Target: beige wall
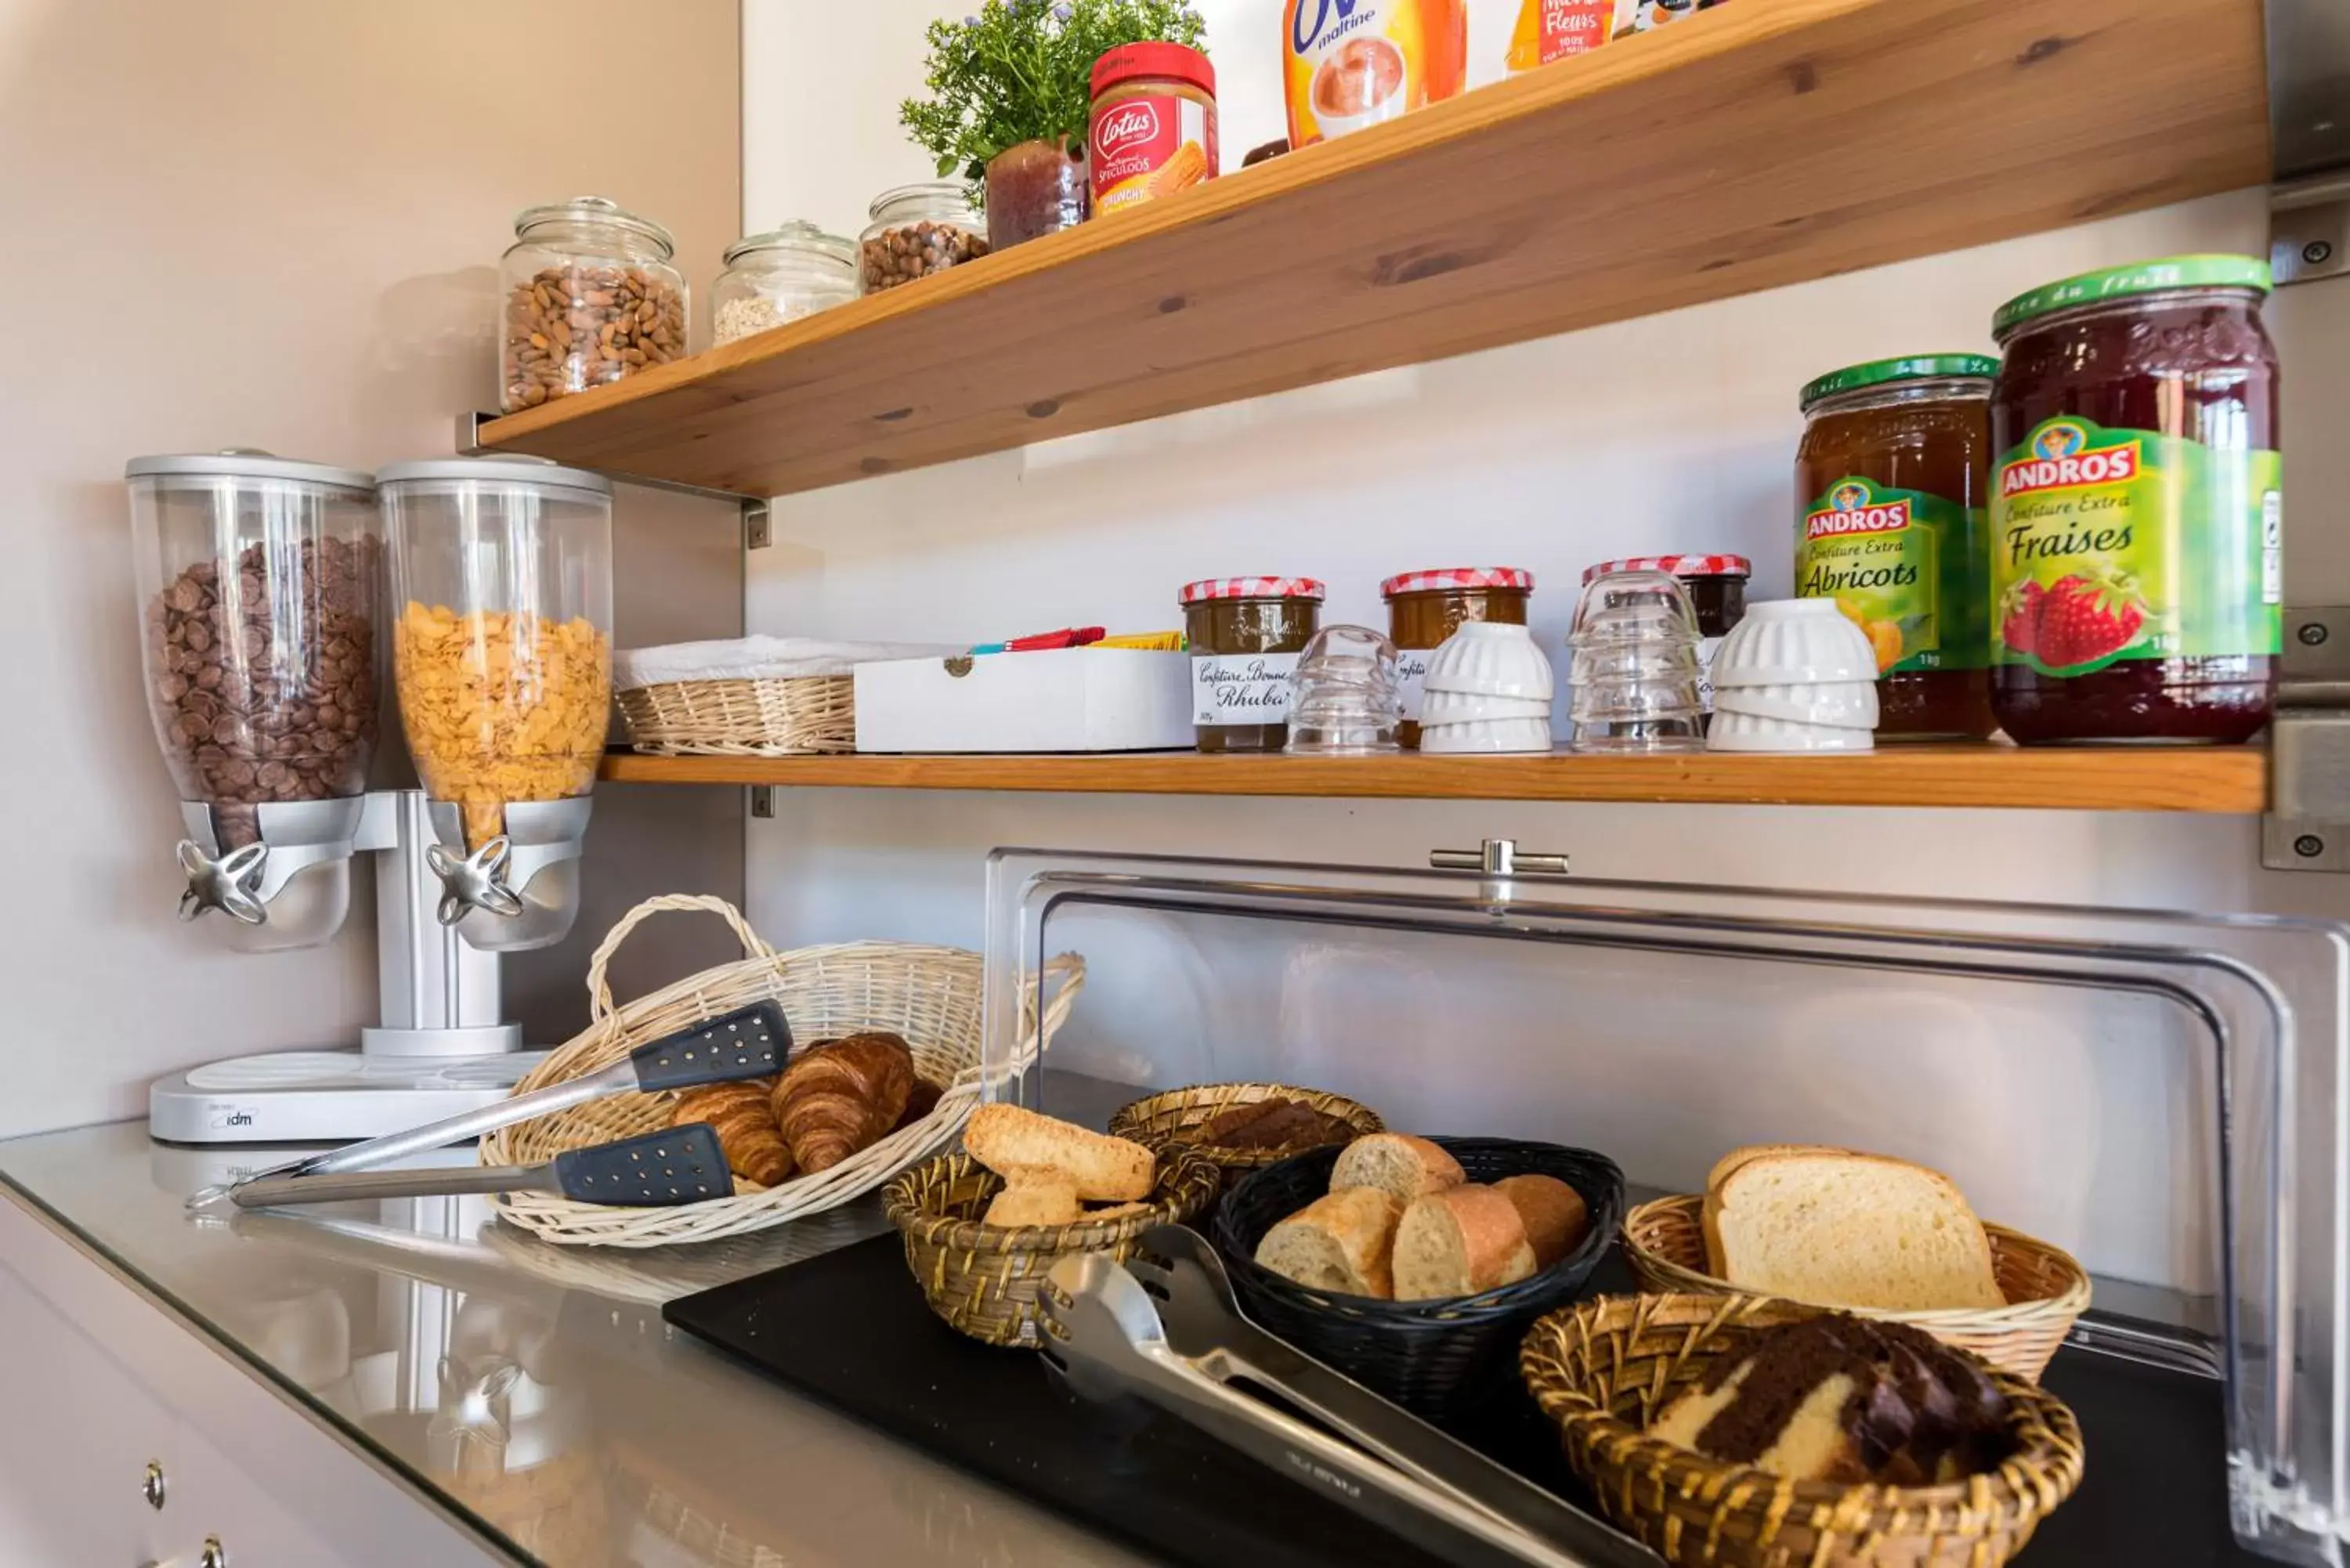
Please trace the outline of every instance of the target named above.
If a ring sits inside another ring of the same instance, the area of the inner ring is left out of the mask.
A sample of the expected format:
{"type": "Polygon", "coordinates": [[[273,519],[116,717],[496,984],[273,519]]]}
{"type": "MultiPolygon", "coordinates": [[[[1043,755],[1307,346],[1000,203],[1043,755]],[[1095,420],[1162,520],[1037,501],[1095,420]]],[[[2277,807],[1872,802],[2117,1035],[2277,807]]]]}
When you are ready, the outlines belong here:
{"type": "MultiPolygon", "coordinates": [[[[174,919],[176,808],[142,710],[121,464],[133,454],[245,444],[359,467],[450,452],[453,415],[494,397],[494,265],[522,205],[586,192],[604,192],[672,226],[698,294],[739,227],[739,22],[734,0],[681,0],[658,7],[611,0],[402,0],[394,5],[292,0],[0,0],[0,227],[10,238],[5,371],[0,378],[0,708],[6,724],[0,800],[8,868],[0,927],[0,1134],[140,1112],[145,1082],[162,1070],[239,1051],[343,1041],[375,1010],[371,920],[359,917],[331,949],[263,958],[234,956],[174,919]]],[[[628,492],[619,505],[621,641],[732,633],[740,624],[739,564],[731,507],[628,492]]],[[[740,888],[739,806],[716,794],[677,811],[614,790],[601,803],[590,846],[588,941],[619,902],[671,887],[740,888]]],[[[527,1021],[552,1029],[574,1015],[582,951],[518,963],[514,994],[527,1021]]],[[[686,955],[647,952],[636,972],[674,970],[686,955]]],[[[713,936],[687,928],[687,944],[715,951],[713,936]]]]}

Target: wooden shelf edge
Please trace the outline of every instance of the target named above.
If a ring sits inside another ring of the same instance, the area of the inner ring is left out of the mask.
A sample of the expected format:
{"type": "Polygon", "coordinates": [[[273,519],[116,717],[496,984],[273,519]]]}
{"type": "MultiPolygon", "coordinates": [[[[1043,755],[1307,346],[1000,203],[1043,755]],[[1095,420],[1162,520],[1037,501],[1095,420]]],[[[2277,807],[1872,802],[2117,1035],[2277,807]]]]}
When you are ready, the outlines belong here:
{"type": "Polygon", "coordinates": [[[1549,756],[1315,758],[1284,756],[1205,756],[1192,753],[1089,755],[851,755],[776,758],[608,755],[600,776],[615,782],[811,787],[1160,794],[1898,807],[1970,807],[2260,814],[2268,805],[2268,757],[2262,749],[2087,747],[2036,750],[1984,746],[1893,746],[1862,756],[1786,756],[1709,753],[1660,757],[1549,756]]]}

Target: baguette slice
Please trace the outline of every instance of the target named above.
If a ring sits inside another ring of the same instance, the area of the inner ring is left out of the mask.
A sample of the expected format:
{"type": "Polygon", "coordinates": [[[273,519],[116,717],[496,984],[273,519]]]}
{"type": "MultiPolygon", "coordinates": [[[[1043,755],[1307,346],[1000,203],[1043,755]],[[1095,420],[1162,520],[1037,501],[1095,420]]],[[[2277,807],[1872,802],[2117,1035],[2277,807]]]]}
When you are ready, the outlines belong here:
{"type": "Polygon", "coordinates": [[[1992,1309],[2008,1303],[1996,1281],[1988,1235],[1955,1185],[1937,1172],[1900,1160],[1830,1149],[1787,1149],[1761,1154],[1734,1168],[1711,1197],[1721,1279],[1742,1289],[1825,1305],[1892,1310],[1992,1309]]]}
{"type": "Polygon", "coordinates": [[[1149,1195],[1155,1178],[1156,1157],[1143,1146],[1094,1132],[1006,1104],[982,1105],[972,1115],[963,1136],[966,1149],[980,1163],[1009,1179],[1018,1167],[1050,1168],[1066,1173],[1082,1200],[1115,1202],[1139,1200],[1149,1195]]]}
{"type": "Polygon", "coordinates": [[[1530,1174],[1509,1177],[1492,1184],[1517,1210],[1539,1268],[1549,1268],[1565,1259],[1581,1243],[1590,1226],[1587,1206],[1579,1193],[1566,1182],[1546,1175],[1530,1174]]]}
{"type": "Polygon", "coordinates": [[[1400,1210],[1389,1195],[1376,1188],[1356,1187],[1330,1193],[1274,1225],[1256,1248],[1256,1263],[1310,1289],[1384,1299],[1392,1297],[1390,1257],[1400,1210]]]}
{"type": "Polygon", "coordinates": [[[1423,1197],[1406,1209],[1397,1228],[1393,1256],[1394,1297],[1399,1301],[1448,1298],[1475,1294],[1525,1279],[1536,1272],[1536,1259],[1514,1203],[1492,1187],[1462,1185],[1423,1197]]]}
{"type": "Polygon", "coordinates": [[[1360,1137],[1345,1147],[1332,1170],[1332,1191],[1358,1187],[1384,1189],[1401,1206],[1408,1206],[1420,1198],[1464,1183],[1466,1174],[1450,1154],[1428,1139],[1400,1134],[1384,1133],[1360,1137]]]}

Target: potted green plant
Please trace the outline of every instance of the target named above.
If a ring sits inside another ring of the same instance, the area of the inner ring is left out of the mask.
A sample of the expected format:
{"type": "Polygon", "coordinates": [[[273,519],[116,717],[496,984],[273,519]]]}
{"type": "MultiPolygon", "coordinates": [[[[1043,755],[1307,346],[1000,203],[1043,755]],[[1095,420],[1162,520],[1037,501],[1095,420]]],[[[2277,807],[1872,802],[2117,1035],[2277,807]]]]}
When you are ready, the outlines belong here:
{"type": "Polygon", "coordinates": [[[983,192],[991,249],[1000,249],[1082,222],[1087,213],[1085,151],[1090,114],[1090,69],[1102,54],[1124,45],[1158,39],[1198,47],[1206,25],[1187,0],[987,0],[975,16],[929,25],[926,99],[909,99],[900,118],[915,141],[935,156],[941,178],[959,171],[983,192]]]}

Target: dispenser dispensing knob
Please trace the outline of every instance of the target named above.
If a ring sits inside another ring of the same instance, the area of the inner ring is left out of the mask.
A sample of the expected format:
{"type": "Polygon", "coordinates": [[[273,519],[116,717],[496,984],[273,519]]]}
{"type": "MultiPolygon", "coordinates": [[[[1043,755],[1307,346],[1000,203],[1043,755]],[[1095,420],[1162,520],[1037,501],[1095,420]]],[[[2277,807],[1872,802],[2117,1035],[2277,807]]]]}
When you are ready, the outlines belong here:
{"type": "Polygon", "coordinates": [[[259,926],[267,923],[266,909],[256,896],[268,854],[267,845],[256,841],[213,859],[194,840],[182,840],[176,855],[188,881],[179,906],[179,919],[190,922],[210,909],[221,909],[244,925],[259,926]]]}
{"type": "Polygon", "coordinates": [[[506,918],[519,918],[525,910],[520,897],[505,883],[513,849],[510,839],[503,834],[485,842],[469,857],[462,857],[438,842],[427,846],[426,858],[432,872],[441,879],[444,890],[436,913],[441,925],[455,927],[471,910],[478,909],[506,918]]]}

